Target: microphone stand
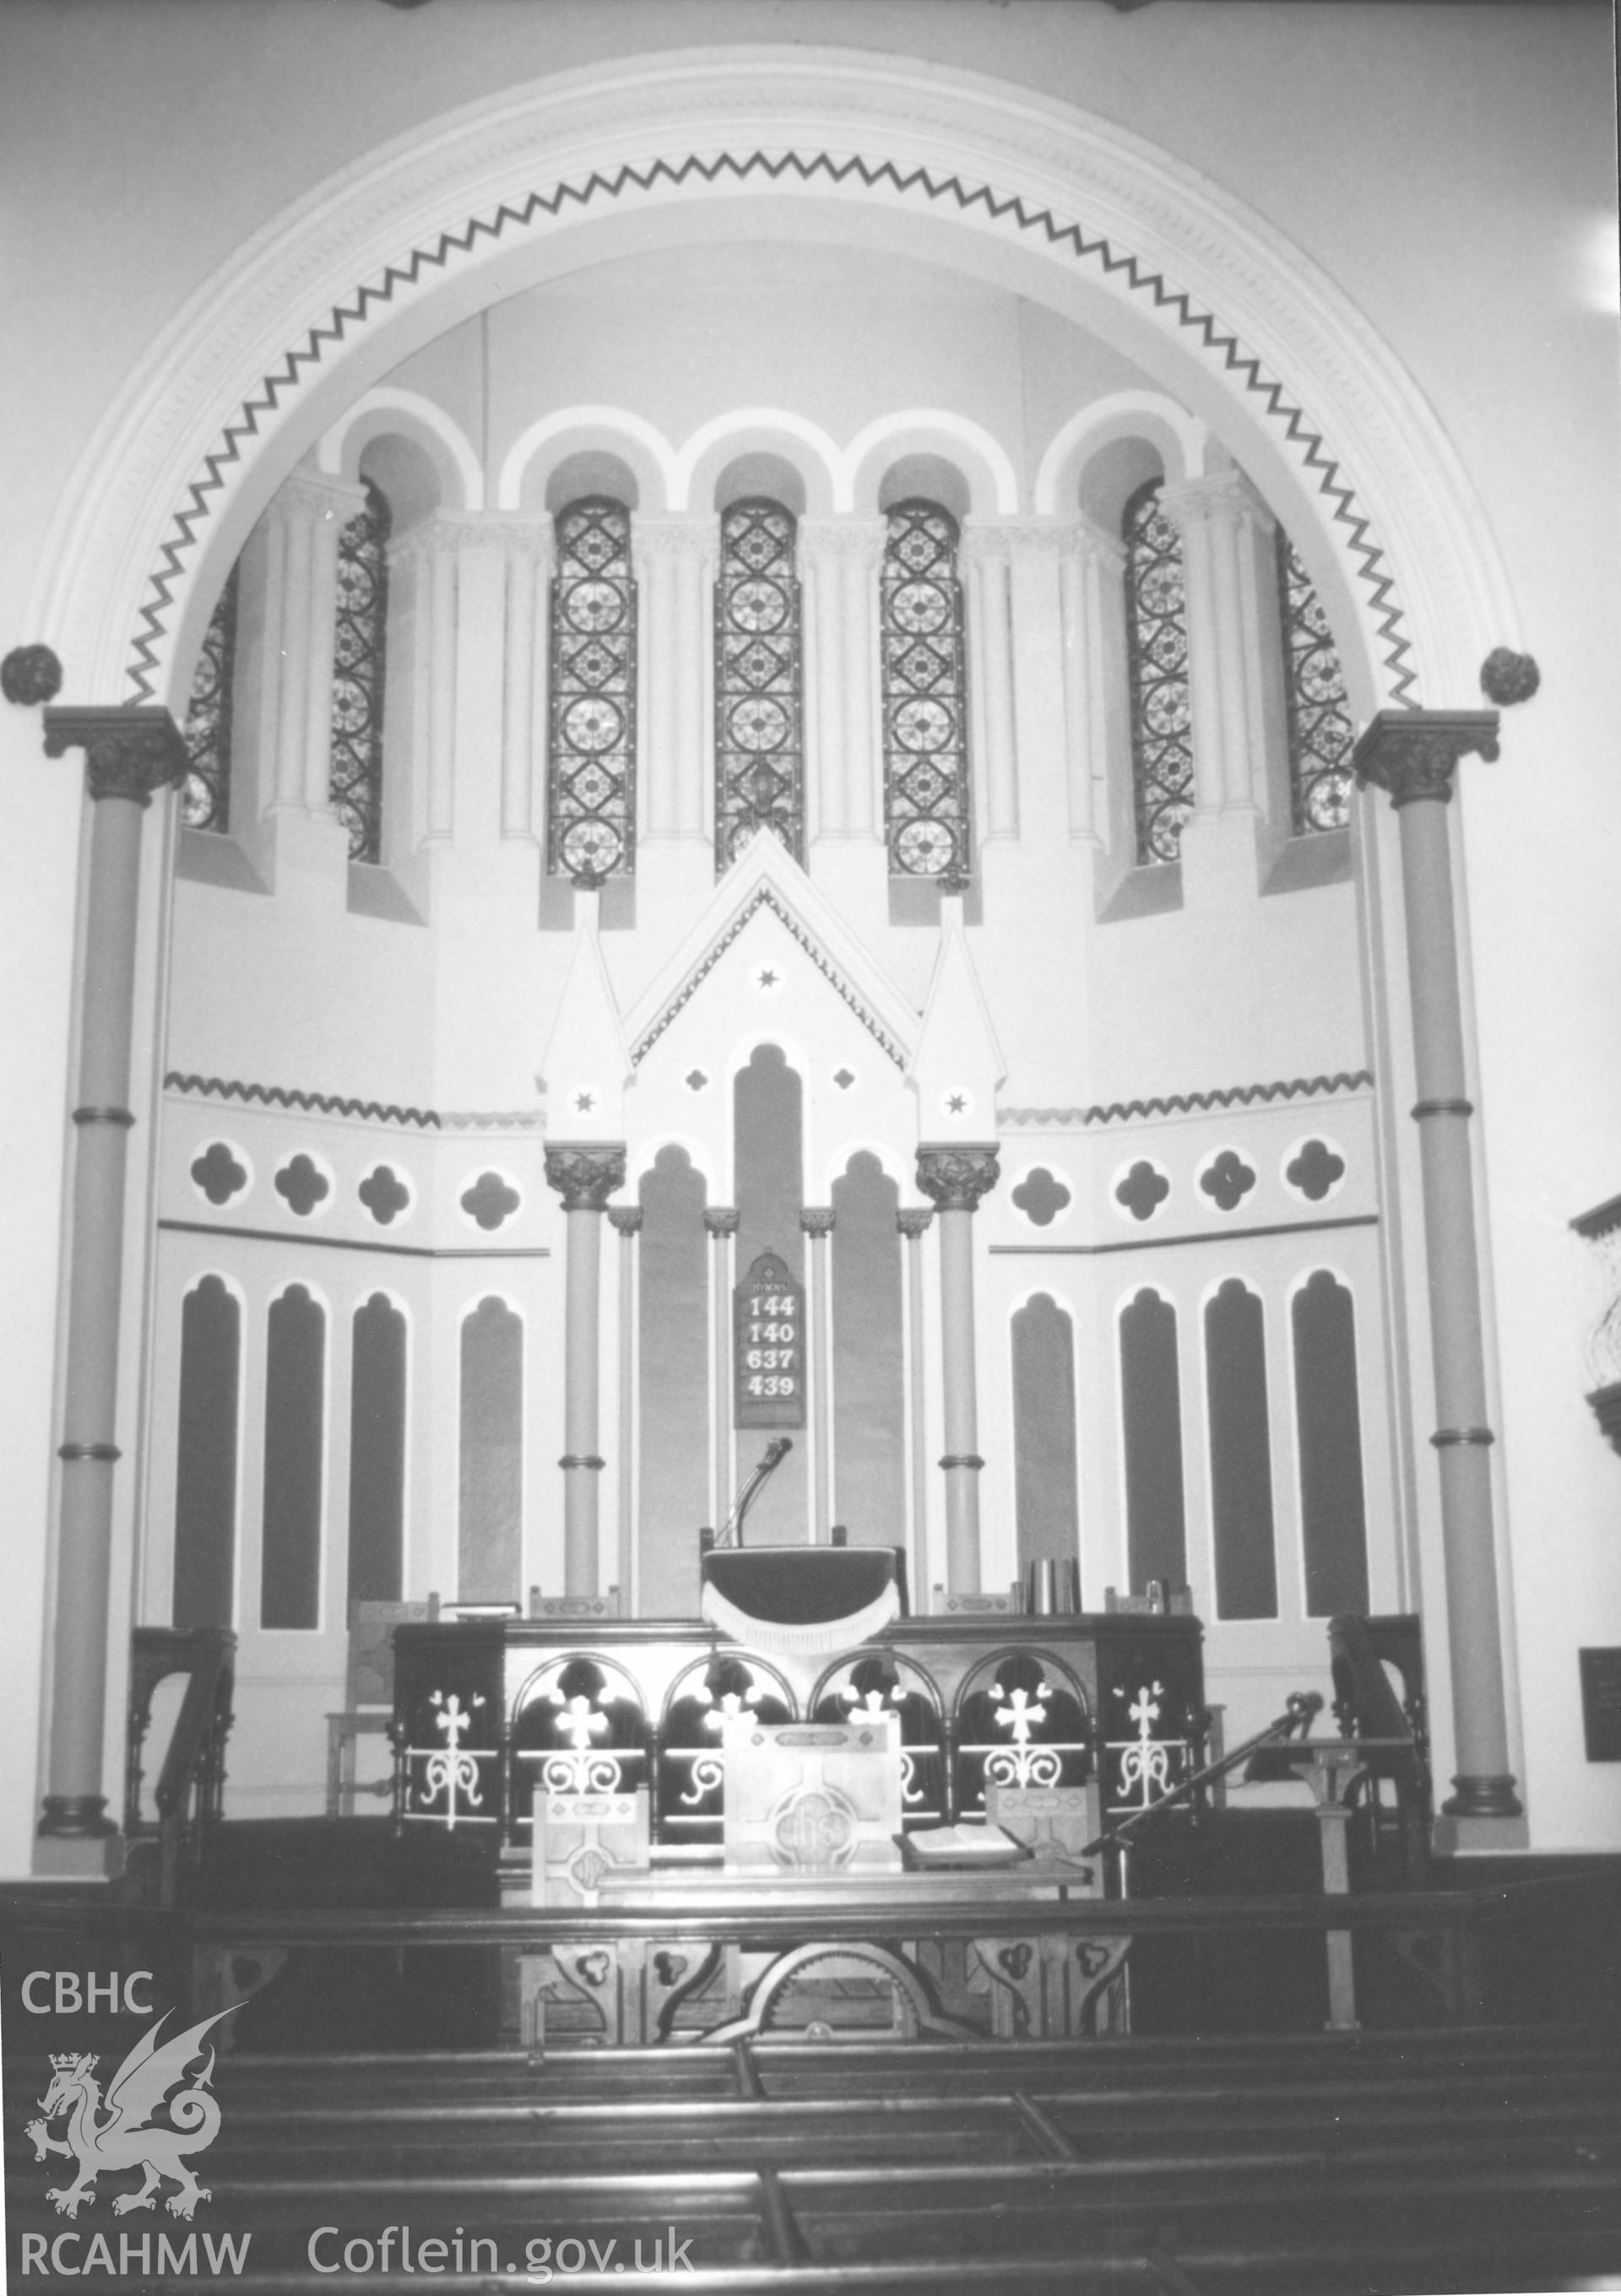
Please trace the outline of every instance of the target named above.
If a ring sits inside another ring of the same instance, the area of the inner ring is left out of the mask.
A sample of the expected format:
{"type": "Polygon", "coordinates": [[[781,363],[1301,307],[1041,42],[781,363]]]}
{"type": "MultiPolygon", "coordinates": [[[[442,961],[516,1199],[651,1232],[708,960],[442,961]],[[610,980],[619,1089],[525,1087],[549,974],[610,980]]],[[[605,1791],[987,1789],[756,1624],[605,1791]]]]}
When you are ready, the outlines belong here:
{"type": "Polygon", "coordinates": [[[741,1546],[744,1521],[750,1508],[764,1484],[793,1447],[792,1439],[781,1436],[772,1441],[740,1491],[732,1509],[715,1542],[716,1548],[741,1546]]]}

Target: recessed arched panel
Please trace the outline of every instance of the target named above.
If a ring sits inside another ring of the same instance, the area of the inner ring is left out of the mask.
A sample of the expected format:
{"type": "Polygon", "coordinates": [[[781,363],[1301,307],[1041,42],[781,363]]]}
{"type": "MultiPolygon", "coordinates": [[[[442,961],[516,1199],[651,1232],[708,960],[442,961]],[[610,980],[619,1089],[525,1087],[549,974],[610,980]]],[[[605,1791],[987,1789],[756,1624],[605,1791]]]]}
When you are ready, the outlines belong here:
{"type": "Polygon", "coordinates": [[[639,1386],[640,1409],[638,1611],[643,1618],[689,1618],[696,1614],[698,1597],[698,1531],[707,1520],[709,1503],[708,1245],[703,1221],[707,1186],[683,1148],[667,1144],[640,1182],[639,1201],[644,1215],[639,1243],[639,1386]]]}
{"type": "Polygon", "coordinates": [[[1164,1579],[1173,1587],[1186,1584],[1186,1528],[1176,1311],[1173,1304],[1146,1287],[1122,1311],[1120,1320],[1122,1408],[1130,1586],[1133,1593],[1143,1593],[1152,1579],[1164,1579]]]}
{"type": "Polygon", "coordinates": [[[834,1513],[855,1544],[903,1545],[906,1537],[901,1242],[896,1222],[900,1191],[871,1151],[855,1153],[831,1190],[835,1223],[828,1247],[831,1258],[835,1455],[834,1513]]]}
{"type": "Polygon", "coordinates": [[[518,1315],[499,1299],[487,1298],[463,1321],[461,1338],[460,1447],[457,1593],[465,1601],[511,1601],[520,1599],[522,1555],[523,1325],[518,1315]]]}
{"type": "Polygon", "coordinates": [[[407,1401],[407,1329],[405,1315],[381,1292],[358,1308],[352,1321],[349,1513],[348,1587],[350,1600],[398,1602],[402,1594],[407,1401]]]}
{"type": "Polygon", "coordinates": [[[1038,1293],[1016,1310],[1012,1318],[1011,1337],[1017,1554],[1021,1579],[1033,1560],[1074,1560],[1079,1549],[1074,1333],[1071,1316],[1048,1293],[1038,1293]]]}
{"type": "Polygon", "coordinates": [[[1291,1306],[1306,1601],[1308,1615],[1364,1614],[1369,1607],[1369,1577],[1354,1296],[1329,1270],[1317,1270],[1294,1296],[1291,1306]]]}
{"type": "MultiPolygon", "coordinates": [[[[799,1285],[805,1282],[803,1239],[798,1220],[802,1203],[802,1081],[778,1045],[761,1044],[734,1080],[734,1168],[738,1225],[735,1248],[736,1279],[741,1283],[756,1258],[772,1252],[786,1264],[799,1285]]],[[[793,1447],[762,1487],[746,1521],[750,1543],[802,1543],[808,1535],[807,1440],[795,1437],[793,1447]]],[[[751,1436],[737,1462],[740,1480],[759,1456],[751,1436]]],[[[821,1374],[820,1365],[809,1366],[811,1383],[821,1374]]]]}
{"type": "Polygon", "coordinates": [[[313,1630],[318,1627],[325,1441],[325,1313],[305,1287],[295,1283],[271,1304],[267,1316],[260,1603],[260,1626],[267,1629],[313,1630]]]}
{"type": "Polygon", "coordinates": [[[175,1627],[229,1627],[233,1622],[240,1406],[241,1308],[220,1277],[210,1275],[188,1292],[182,1305],[172,1616],[175,1627]]]}
{"type": "Polygon", "coordinates": [[[1239,1278],[1225,1281],[1205,1306],[1205,1360],[1217,1616],[1225,1620],[1272,1618],[1279,1614],[1263,1305],[1239,1278]]]}

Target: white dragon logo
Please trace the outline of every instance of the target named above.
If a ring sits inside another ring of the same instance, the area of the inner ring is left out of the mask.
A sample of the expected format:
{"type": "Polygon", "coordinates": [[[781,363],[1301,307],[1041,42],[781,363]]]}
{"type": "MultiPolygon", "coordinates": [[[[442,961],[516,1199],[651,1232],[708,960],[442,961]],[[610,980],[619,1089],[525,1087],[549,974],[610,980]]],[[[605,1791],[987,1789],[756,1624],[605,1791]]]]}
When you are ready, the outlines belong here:
{"type": "Polygon", "coordinates": [[[229,2010],[195,2024],[158,2047],[169,2011],[136,2044],[108,2083],[104,2103],[94,2072],[99,2060],[94,2054],[52,2055],[52,2082],[39,2103],[43,2116],[26,2125],[39,2162],[53,2152],[78,2160],[78,2174],[71,2185],[46,2190],[58,2212],[74,2218],[81,2202],[94,2203],[95,2177],[103,2170],[144,2169],[144,2182],[137,2192],[118,2195],[112,2202],[114,2215],[152,2207],[165,2177],[180,2186],[165,2202],[172,2216],[190,2219],[198,2202],[210,2198],[183,2157],[210,2145],[220,2127],[220,2108],[208,2087],[214,2068],[214,2052],[208,2050],[206,2065],[168,2106],[171,2127],[153,2124],[151,2118],[202,2051],[202,2038],[229,2010]],[[48,2122],[64,2114],[71,2115],[66,2141],[48,2135],[48,2122]]]}

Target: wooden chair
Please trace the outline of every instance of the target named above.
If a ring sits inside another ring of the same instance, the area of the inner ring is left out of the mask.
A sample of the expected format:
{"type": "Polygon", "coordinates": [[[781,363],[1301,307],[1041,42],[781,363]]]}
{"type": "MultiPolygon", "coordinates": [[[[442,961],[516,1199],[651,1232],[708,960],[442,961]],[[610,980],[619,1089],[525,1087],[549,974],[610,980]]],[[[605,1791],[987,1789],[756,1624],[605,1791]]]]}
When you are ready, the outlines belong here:
{"type": "Polygon", "coordinates": [[[356,1796],[361,1792],[386,1798],[392,1792],[392,1776],[359,1784],[356,1776],[356,1742],[363,1736],[387,1736],[392,1718],[394,1687],[393,1629],[398,1624],[438,1620],[440,1605],[436,1594],[422,1603],[361,1599],[351,1604],[345,1709],[328,1712],[326,1817],[353,1816],[356,1796]]]}

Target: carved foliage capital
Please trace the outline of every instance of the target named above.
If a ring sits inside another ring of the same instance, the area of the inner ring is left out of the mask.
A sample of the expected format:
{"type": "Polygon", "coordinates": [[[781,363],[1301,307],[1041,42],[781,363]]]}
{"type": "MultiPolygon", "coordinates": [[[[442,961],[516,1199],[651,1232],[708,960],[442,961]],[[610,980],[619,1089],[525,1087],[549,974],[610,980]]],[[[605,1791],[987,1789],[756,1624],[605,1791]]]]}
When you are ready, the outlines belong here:
{"type": "Polygon", "coordinates": [[[1371,783],[1386,791],[1395,808],[1419,800],[1450,801],[1453,773],[1461,757],[1477,753],[1489,761],[1499,756],[1496,711],[1385,710],[1377,714],[1357,742],[1352,757],[1359,785],[1371,783]]]}
{"type": "Polygon", "coordinates": [[[813,1240],[826,1239],[832,1232],[835,1225],[835,1212],[831,1207],[808,1207],[801,1210],[799,1217],[802,1232],[813,1240]]]}
{"type": "Polygon", "coordinates": [[[917,1152],[917,1186],[942,1211],[952,1210],[974,1211],[983,1196],[992,1190],[999,1180],[999,1149],[995,1144],[920,1144],[917,1152]]]}
{"type": "Polygon", "coordinates": [[[926,1233],[934,1217],[931,1208],[905,1208],[896,1213],[897,1232],[907,1240],[917,1240],[926,1233]]]}
{"type": "Polygon", "coordinates": [[[622,1237],[630,1238],[639,1234],[644,1224],[644,1208],[639,1205],[609,1207],[607,1213],[609,1226],[622,1237]]]}
{"type": "Polygon", "coordinates": [[[544,1153],[547,1183],[561,1194],[564,1211],[605,1210],[607,1197],[625,1183],[627,1153],[624,1144],[548,1144],[544,1153]]]}
{"type": "Polygon", "coordinates": [[[703,1218],[705,1231],[712,1238],[721,1238],[736,1234],[740,1223],[740,1213],[737,1209],[726,1207],[709,1207],[704,1210],[703,1218]]]}
{"type": "Polygon", "coordinates": [[[47,757],[61,757],[69,748],[84,748],[86,759],[86,785],[92,800],[120,798],[146,807],[154,790],[184,780],[189,767],[188,752],[170,713],[160,708],[61,708],[45,710],[45,748],[47,757]]]}

